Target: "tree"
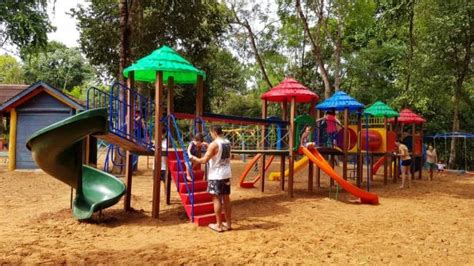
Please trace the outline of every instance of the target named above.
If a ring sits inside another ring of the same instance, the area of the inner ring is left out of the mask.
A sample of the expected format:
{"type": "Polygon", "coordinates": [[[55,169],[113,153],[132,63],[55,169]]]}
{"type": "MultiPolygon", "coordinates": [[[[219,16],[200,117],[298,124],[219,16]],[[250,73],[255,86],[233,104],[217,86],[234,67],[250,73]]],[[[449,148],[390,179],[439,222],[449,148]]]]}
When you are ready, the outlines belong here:
{"type": "Polygon", "coordinates": [[[35,55],[30,55],[22,51],[22,57],[25,63],[24,67],[25,79],[28,83],[32,83],[41,80],[46,82],[59,89],[70,91],[73,87],[82,85],[85,82],[92,77],[92,69],[85,61],[80,52],[77,48],[69,48],[62,44],[57,42],[50,42],[46,48],[46,52],[35,55]]]}
{"type": "Polygon", "coordinates": [[[0,3],[0,47],[2,47],[6,44],[11,44],[22,49],[28,49],[30,53],[45,49],[47,45],[47,33],[53,31],[54,29],[49,20],[46,10],[48,0],[24,0],[20,1],[16,0],[2,0],[0,3]]]}
{"type": "Polygon", "coordinates": [[[209,54],[208,65],[206,68],[207,77],[211,79],[209,81],[209,86],[216,89],[209,91],[210,95],[209,95],[211,111],[218,113],[223,113],[224,108],[229,105],[228,98],[228,94],[245,95],[247,92],[246,87],[247,69],[227,50],[215,46],[212,48],[213,52],[209,54]]]}
{"type": "Polygon", "coordinates": [[[360,48],[360,37],[365,37],[366,32],[372,25],[375,13],[375,5],[374,1],[355,1],[333,0],[303,1],[297,0],[295,6],[306,36],[309,40],[312,50],[314,61],[318,69],[324,85],[324,95],[326,99],[331,95],[332,91],[341,89],[343,85],[344,79],[350,67],[348,63],[356,56],[355,52],[360,48]]]}
{"type": "MultiPolygon", "coordinates": [[[[230,6],[233,15],[233,19],[231,20],[231,24],[235,24],[244,28],[246,32],[247,39],[253,52],[254,57],[261,72],[263,79],[268,87],[269,88],[273,87],[272,83],[269,78],[265,65],[257,44],[257,37],[249,22],[248,17],[250,17],[250,14],[259,11],[259,5],[257,4],[253,6],[251,12],[245,9],[241,6],[237,8],[235,3],[231,3],[230,6]]],[[[240,4],[244,4],[241,1],[240,4]]],[[[263,17],[260,13],[260,17],[263,17]]]]}
{"type": "MultiPolygon", "coordinates": [[[[80,33],[80,48],[93,65],[104,66],[110,75],[118,79],[121,39],[120,30],[125,30],[123,25],[127,20],[130,50],[128,55],[130,63],[148,54],[164,44],[174,47],[180,47],[180,52],[198,67],[205,57],[210,44],[217,41],[224,31],[228,13],[224,5],[220,4],[216,1],[154,1],[150,0],[136,1],[122,1],[121,7],[125,7],[125,2],[128,2],[128,19],[124,19],[123,9],[119,9],[119,2],[110,0],[91,1],[89,5],[76,8],[72,10],[72,14],[78,21],[78,26],[80,33]],[[120,18],[123,19],[121,29],[120,18]]],[[[123,53],[127,49],[123,48],[123,53]]]]}
{"type": "MultiPolygon", "coordinates": [[[[459,131],[461,120],[460,110],[463,101],[471,107],[471,113],[473,104],[471,101],[472,97],[472,84],[465,85],[465,81],[472,81],[472,47],[474,39],[474,4],[470,1],[428,1],[420,1],[419,8],[419,26],[421,31],[422,45],[421,44],[422,53],[427,57],[425,63],[429,66],[430,76],[438,78],[448,90],[452,103],[452,131],[459,131]]],[[[454,137],[451,142],[449,165],[453,166],[456,160],[456,140],[454,137]]]]}
{"type": "Polygon", "coordinates": [[[21,66],[16,60],[14,57],[7,55],[0,55],[0,83],[9,84],[20,84],[24,83],[24,79],[23,72],[21,66]]]}
{"type": "Polygon", "coordinates": [[[324,22],[324,0],[320,0],[319,4],[316,4],[315,11],[317,18],[317,20],[314,31],[311,31],[309,23],[307,17],[302,8],[301,1],[297,0],[295,2],[296,9],[302,21],[303,27],[312,47],[315,60],[318,66],[319,72],[322,77],[324,84],[325,89],[324,92],[325,98],[329,98],[331,94],[331,86],[328,72],[325,65],[322,53],[322,26],[324,22]]]}

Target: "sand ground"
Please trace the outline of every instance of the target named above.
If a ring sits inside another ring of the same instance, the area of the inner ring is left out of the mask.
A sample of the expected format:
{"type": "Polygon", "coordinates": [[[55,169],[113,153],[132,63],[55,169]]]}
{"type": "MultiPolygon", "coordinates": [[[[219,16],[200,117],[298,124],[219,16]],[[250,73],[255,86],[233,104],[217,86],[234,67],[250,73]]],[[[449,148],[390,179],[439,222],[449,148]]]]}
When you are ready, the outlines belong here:
{"type": "Polygon", "coordinates": [[[382,185],[380,176],[376,177],[372,191],[379,194],[381,203],[377,207],[351,203],[351,197],[343,192],[338,201],[328,198],[327,177],[323,175],[322,188],[308,194],[306,172],[297,174],[295,197],[290,198],[278,189],[278,183],[266,182],[266,190],[264,194],[257,189],[243,189],[238,187],[237,180],[244,167],[243,162],[233,162],[234,181],[232,198],[235,230],[219,234],[189,223],[175,191],[173,191],[171,205],[162,204],[159,220],[150,219],[152,185],[151,170],[147,169],[146,160],[142,160],[140,170],[133,180],[132,212],[126,213],[122,210],[123,202],[105,211],[101,222],[78,222],[73,219],[69,207],[70,188],[42,172],[6,172],[4,165],[0,170],[0,264],[36,263],[59,264],[195,264],[238,264],[242,263],[263,264],[303,263],[308,264],[413,264],[474,265],[474,176],[450,175],[436,177],[434,181],[416,180],[411,189],[399,190],[397,184],[382,185]]]}

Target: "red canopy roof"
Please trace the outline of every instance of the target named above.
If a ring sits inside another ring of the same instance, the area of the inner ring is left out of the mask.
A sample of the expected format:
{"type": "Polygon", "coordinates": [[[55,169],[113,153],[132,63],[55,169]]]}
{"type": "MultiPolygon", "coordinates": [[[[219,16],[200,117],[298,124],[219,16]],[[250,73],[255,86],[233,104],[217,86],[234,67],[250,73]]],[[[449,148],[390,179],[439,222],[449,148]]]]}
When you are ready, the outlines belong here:
{"type": "Polygon", "coordinates": [[[304,86],[294,79],[290,78],[286,78],[282,82],[265,93],[261,97],[261,99],[266,100],[273,102],[289,102],[294,97],[296,102],[301,103],[305,103],[310,102],[313,100],[317,101],[319,98],[319,96],[304,86]]]}
{"type": "MultiPolygon", "coordinates": [[[[422,124],[422,123],[426,122],[426,120],[420,116],[408,109],[407,108],[400,111],[398,119],[398,123],[409,124],[422,124]]],[[[395,119],[389,119],[389,122],[394,123],[395,119]]]]}

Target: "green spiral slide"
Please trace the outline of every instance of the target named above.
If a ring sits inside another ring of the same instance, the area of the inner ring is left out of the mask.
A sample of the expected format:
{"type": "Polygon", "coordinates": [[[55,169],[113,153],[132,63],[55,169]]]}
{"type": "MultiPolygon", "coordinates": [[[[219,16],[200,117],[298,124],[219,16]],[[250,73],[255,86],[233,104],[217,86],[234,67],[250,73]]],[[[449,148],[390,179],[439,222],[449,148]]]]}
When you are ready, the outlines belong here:
{"type": "Polygon", "coordinates": [[[107,110],[106,108],[88,110],[51,125],[32,134],[27,142],[27,148],[31,151],[34,160],[40,168],[53,177],[67,184],[76,189],[76,196],[73,205],[73,214],[75,218],[79,220],[91,218],[93,213],[116,204],[125,192],[125,185],[121,180],[114,176],[107,173],[82,164],[82,141],[87,135],[108,133],[107,110]]]}

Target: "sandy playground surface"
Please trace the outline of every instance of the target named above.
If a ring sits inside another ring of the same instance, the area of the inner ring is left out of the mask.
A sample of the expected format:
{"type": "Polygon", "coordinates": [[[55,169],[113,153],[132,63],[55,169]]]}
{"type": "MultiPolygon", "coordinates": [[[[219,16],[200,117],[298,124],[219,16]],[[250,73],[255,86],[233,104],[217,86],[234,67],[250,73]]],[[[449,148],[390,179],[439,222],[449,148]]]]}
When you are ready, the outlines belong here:
{"type": "MultiPolygon", "coordinates": [[[[263,194],[257,189],[240,189],[236,182],[245,164],[237,161],[233,163],[234,181],[232,198],[235,230],[219,234],[189,223],[176,192],[172,192],[172,203],[168,206],[163,203],[160,220],[150,219],[152,185],[151,170],[147,170],[145,157],[141,161],[141,171],[135,175],[133,182],[132,212],[126,213],[122,210],[122,202],[104,212],[102,222],[80,223],[73,219],[69,207],[69,187],[40,171],[32,172],[7,172],[4,165],[0,169],[0,264],[36,263],[59,264],[186,264],[193,263],[206,264],[269,263],[273,264],[294,263],[314,264],[319,263],[344,264],[425,264],[462,265],[474,265],[474,177],[453,175],[438,177],[433,181],[416,180],[412,189],[398,190],[398,184],[382,185],[380,176],[376,177],[372,190],[379,194],[381,205],[371,206],[351,203],[351,197],[343,192],[338,201],[328,198],[328,178],[323,175],[321,188],[312,193],[307,192],[307,175],[305,170],[296,176],[295,198],[291,199],[285,193],[278,190],[278,183],[266,182],[266,190],[263,194]]],[[[277,169],[278,163],[271,167],[277,169]]]]}

